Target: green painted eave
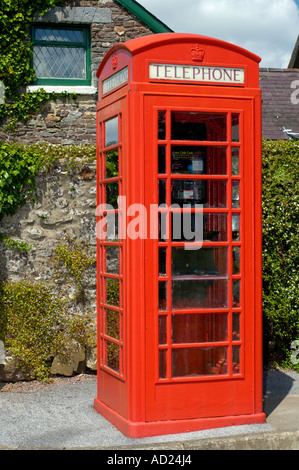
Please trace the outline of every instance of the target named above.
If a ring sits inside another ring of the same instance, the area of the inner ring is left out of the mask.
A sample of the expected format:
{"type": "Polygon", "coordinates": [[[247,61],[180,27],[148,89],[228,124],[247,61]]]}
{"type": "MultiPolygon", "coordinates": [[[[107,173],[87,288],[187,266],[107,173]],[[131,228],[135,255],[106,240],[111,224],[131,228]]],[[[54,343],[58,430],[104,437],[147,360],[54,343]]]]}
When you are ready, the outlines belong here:
{"type": "Polygon", "coordinates": [[[174,32],[170,28],[147,10],[136,1],[134,0],[114,0],[119,4],[125,8],[140,20],[147,26],[155,33],[174,32]]]}

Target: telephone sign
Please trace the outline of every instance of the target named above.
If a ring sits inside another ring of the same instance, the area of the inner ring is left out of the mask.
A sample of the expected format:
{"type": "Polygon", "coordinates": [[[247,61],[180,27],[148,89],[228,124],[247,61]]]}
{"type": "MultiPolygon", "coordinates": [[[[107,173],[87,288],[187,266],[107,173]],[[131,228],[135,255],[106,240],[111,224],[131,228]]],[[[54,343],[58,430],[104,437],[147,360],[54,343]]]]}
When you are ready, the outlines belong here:
{"type": "Polygon", "coordinates": [[[149,69],[149,78],[159,80],[176,80],[190,82],[206,82],[217,83],[240,84],[244,84],[245,76],[244,69],[240,68],[218,67],[210,67],[190,65],[170,64],[150,64],[149,69]]]}

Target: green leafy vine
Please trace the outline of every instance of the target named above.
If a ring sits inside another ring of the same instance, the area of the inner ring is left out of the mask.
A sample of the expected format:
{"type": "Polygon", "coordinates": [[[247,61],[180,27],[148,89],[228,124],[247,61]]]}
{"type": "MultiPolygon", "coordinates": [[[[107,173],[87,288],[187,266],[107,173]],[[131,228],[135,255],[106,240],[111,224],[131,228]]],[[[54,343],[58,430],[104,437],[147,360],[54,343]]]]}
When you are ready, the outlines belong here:
{"type": "Polygon", "coordinates": [[[63,159],[67,169],[71,170],[80,164],[87,164],[95,160],[96,156],[96,149],[94,145],[69,146],[45,144],[35,144],[27,145],[3,143],[0,142],[0,220],[6,215],[13,215],[17,209],[21,207],[29,201],[35,202],[35,176],[40,171],[50,171],[59,159],[63,159]]]}
{"type": "Polygon", "coordinates": [[[32,64],[32,45],[29,36],[29,30],[36,12],[42,15],[50,8],[61,3],[61,0],[36,0],[33,2],[30,0],[2,0],[0,12],[0,80],[4,83],[5,89],[5,103],[0,106],[0,123],[5,122],[8,129],[14,129],[18,121],[26,122],[32,115],[37,113],[42,105],[48,100],[55,97],[55,93],[48,93],[42,89],[32,92],[26,93],[26,87],[34,82],[36,77],[32,64]]]}

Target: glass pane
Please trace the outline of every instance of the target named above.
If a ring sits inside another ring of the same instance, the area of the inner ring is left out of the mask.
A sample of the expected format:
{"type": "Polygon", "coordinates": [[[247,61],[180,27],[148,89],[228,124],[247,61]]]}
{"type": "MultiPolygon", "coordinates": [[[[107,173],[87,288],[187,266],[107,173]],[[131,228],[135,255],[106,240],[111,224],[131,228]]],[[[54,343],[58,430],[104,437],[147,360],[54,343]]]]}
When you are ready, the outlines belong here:
{"type": "Polygon", "coordinates": [[[158,214],[159,232],[159,241],[165,241],[168,239],[168,235],[169,227],[168,228],[169,222],[169,215],[165,212],[163,212],[158,214]]]}
{"type": "Polygon", "coordinates": [[[42,28],[37,27],[35,28],[34,39],[37,41],[60,42],[79,42],[84,43],[84,35],[83,30],[69,29],[42,28]]]}
{"type": "Polygon", "coordinates": [[[239,175],[239,148],[232,148],[232,175],[239,175]]]}
{"type": "Polygon", "coordinates": [[[171,151],[171,172],[174,174],[189,174],[187,173],[196,174],[205,174],[205,167],[206,147],[192,147],[172,146],[171,151]]]}
{"type": "Polygon", "coordinates": [[[208,314],[196,314],[176,315],[172,315],[172,343],[191,343],[214,342],[227,340],[227,314],[210,313],[208,314]]]}
{"type": "Polygon", "coordinates": [[[159,111],[158,114],[158,139],[161,140],[165,140],[166,138],[166,111],[159,111]]]}
{"type": "Polygon", "coordinates": [[[172,222],[172,241],[202,241],[200,240],[218,242],[227,240],[227,214],[207,213],[199,212],[196,216],[192,213],[180,213],[176,212],[171,214],[172,222]],[[196,234],[196,229],[201,231],[196,234]],[[199,217],[196,221],[195,217],[199,217]]]}
{"type": "Polygon", "coordinates": [[[188,348],[172,349],[172,376],[175,377],[194,376],[201,375],[212,375],[227,374],[227,347],[220,347],[198,348],[188,348]]]}
{"type": "Polygon", "coordinates": [[[105,122],[105,146],[116,145],[119,141],[119,137],[118,128],[119,130],[118,121],[118,116],[115,117],[105,122]]]}
{"type": "Polygon", "coordinates": [[[166,355],[167,351],[165,350],[159,350],[159,377],[162,378],[166,378],[166,355]]]}
{"type": "Polygon", "coordinates": [[[185,204],[202,204],[206,203],[207,199],[207,195],[206,190],[207,182],[202,180],[172,180],[171,187],[171,204],[179,204],[180,208],[185,204]]]}
{"type": "Polygon", "coordinates": [[[158,173],[160,174],[164,174],[166,171],[166,165],[165,156],[166,158],[165,150],[165,146],[158,146],[158,173]]]}
{"type": "Polygon", "coordinates": [[[159,310],[166,310],[167,308],[167,282],[159,282],[159,310]]]}
{"type": "Polygon", "coordinates": [[[172,241],[186,241],[190,242],[195,241],[202,241],[203,235],[203,215],[202,210],[196,213],[191,213],[187,211],[180,212],[175,212],[171,214],[172,241]]]}
{"type": "Polygon", "coordinates": [[[240,307],[240,280],[233,280],[233,307],[240,307]]]}
{"type": "Polygon", "coordinates": [[[74,79],[86,79],[86,52],[84,48],[76,47],[60,47],[54,46],[50,47],[46,46],[34,46],[33,51],[33,65],[37,78],[51,78],[74,79]]]}
{"type": "Polygon", "coordinates": [[[212,174],[219,175],[226,174],[226,147],[205,147],[183,146],[172,146],[171,155],[171,170],[173,174],[212,174]]]}
{"type": "Polygon", "coordinates": [[[177,204],[181,207],[185,204],[193,205],[196,204],[203,204],[204,207],[216,208],[217,207],[222,208],[226,207],[226,181],[218,180],[183,180],[172,180],[171,185],[171,204],[177,204]]]}
{"type": "Polygon", "coordinates": [[[107,246],[106,249],[106,270],[105,272],[112,274],[119,274],[119,247],[115,246],[107,246]]]}
{"type": "Polygon", "coordinates": [[[167,203],[166,202],[166,180],[159,180],[159,205],[167,203]]]}
{"type": "Polygon", "coordinates": [[[239,341],[240,339],[240,314],[238,313],[233,313],[233,332],[232,339],[235,341],[239,341]]]}
{"type": "Polygon", "coordinates": [[[233,374],[239,374],[240,372],[240,346],[234,346],[232,347],[233,359],[233,374]]]}
{"type": "Polygon", "coordinates": [[[226,194],[226,183],[227,182],[219,180],[221,181],[207,181],[207,200],[205,205],[204,203],[204,207],[209,207],[214,208],[216,207],[223,208],[227,207],[226,194]]]}
{"type": "Polygon", "coordinates": [[[240,207],[239,202],[239,181],[233,181],[232,184],[232,207],[234,208],[238,208],[240,207]]]}
{"type": "Polygon", "coordinates": [[[161,276],[165,276],[166,274],[166,248],[160,247],[159,250],[159,275],[161,276]]]}
{"type": "Polygon", "coordinates": [[[189,250],[182,247],[172,247],[172,275],[174,280],[186,278],[196,280],[196,278],[206,276],[212,276],[227,275],[227,247],[207,247],[196,250],[189,250]]]}
{"type": "Polygon", "coordinates": [[[227,308],[228,304],[228,294],[227,296],[228,283],[226,279],[216,279],[206,278],[208,279],[188,280],[189,279],[182,280],[172,280],[172,300],[174,309],[195,308],[227,308]]]}
{"type": "Polygon", "coordinates": [[[219,141],[226,141],[226,114],[187,112],[179,112],[173,111],[171,114],[171,139],[176,140],[219,141]]]}
{"type": "Polygon", "coordinates": [[[99,240],[110,241],[117,241],[118,239],[118,214],[112,213],[108,213],[107,215],[101,218],[101,219],[97,225],[96,229],[97,231],[97,237],[99,240]]]}
{"type": "Polygon", "coordinates": [[[159,344],[166,344],[167,342],[166,325],[167,317],[165,316],[159,316],[159,344]]]}
{"type": "Polygon", "coordinates": [[[239,241],[239,234],[240,236],[239,229],[239,221],[240,217],[239,214],[233,214],[232,217],[232,240],[235,241],[239,241]]]}
{"type": "Polygon", "coordinates": [[[106,348],[107,360],[106,365],[113,370],[117,372],[119,372],[119,345],[115,343],[108,341],[106,341],[106,348]]]}
{"type": "Polygon", "coordinates": [[[106,303],[109,305],[115,306],[119,306],[119,280],[117,279],[110,279],[106,278],[106,303]]]}
{"type": "Polygon", "coordinates": [[[206,174],[217,175],[223,175],[227,173],[226,158],[226,151],[227,151],[226,147],[219,147],[213,146],[215,147],[207,147],[206,168],[206,174]]]}
{"type": "Polygon", "coordinates": [[[120,317],[119,312],[107,309],[106,312],[106,335],[107,335],[115,339],[119,339],[120,335],[120,317]]]}
{"type": "Polygon", "coordinates": [[[239,274],[240,272],[240,247],[233,247],[233,274],[239,274]]]}
{"type": "Polygon", "coordinates": [[[110,178],[119,176],[119,157],[118,159],[119,154],[118,149],[117,149],[109,151],[105,154],[106,174],[106,178],[110,178]]]}
{"type": "Polygon", "coordinates": [[[118,199],[119,191],[118,182],[114,182],[112,183],[106,184],[106,203],[110,205],[114,208],[117,209],[118,205],[118,199]]]}
{"type": "Polygon", "coordinates": [[[204,213],[203,216],[203,239],[207,241],[214,241],[212,242],[221,241],[227,241],[227,214],[208,213],[204,213]]]}
{"type": "Polygon", "coordinates": [[[232,142],[239,142],[239,114],[232,114],[232,142]]]}

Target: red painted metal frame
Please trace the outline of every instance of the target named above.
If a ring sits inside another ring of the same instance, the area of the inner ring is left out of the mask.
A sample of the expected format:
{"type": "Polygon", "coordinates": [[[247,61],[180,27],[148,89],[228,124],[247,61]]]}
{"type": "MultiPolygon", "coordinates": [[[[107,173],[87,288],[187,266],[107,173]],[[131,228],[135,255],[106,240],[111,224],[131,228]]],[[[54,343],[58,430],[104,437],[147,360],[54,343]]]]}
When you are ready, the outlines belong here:
{"type": "MultiPolygon", "coordinates": [[[[191,308],[171,309],[171,249],[183,242],[127,238],[118,242],[98,241],[98,393],[94,403],[95,409],[131,438],[250,423],[260,423],[265,421],[262,405],[262,326],[261,303],[261,101],[259,85],[258,57],[238,47],[210,38],[172,33],[150,36],[113,46],[99,67],[98,137],[98,204],[105,202],[105,185],[117,179],[103,180],[106,149],[103,145],[105,121],[119,115],[119,142],[116,146],[120,155],[120,195],[126,196],[126,209],[133,204],[142,204],[147,208],[148,230],[150,226],[150,204],[158,204],[158,178],[166,181],[167,202],[170,206],[170,185],[172,180],[185,179],[226,181],[227,207],[204,208],[203,213],[227,214],[227,240],[204,242],[203,247],[228,247],[228,268],[229,302],[226,308],[191,308]],[[227,115],[227,136],[225,141],[185,141],[184,145],[192,146],[225,147],[227,160],[226,174],[202,175],[171,174],[170,161],[170,145],[182,145],[182,141],[172,141],[170,133],[170,111],[221,113],[227,115]],[[198,44],[206,51],[207,65],[243,66],[247,78],[243,86],[148,82],[148,62],[187,64],[190,60],[190,46],[198,44]],[[191,314],[200,319],[204,314],[227,314],[228,334],[223,341],[172,344],[171,318],[175,315],[191,314]],[[193,349],[220,346],[227,348],[227,372],[221,374],[173,377],[171,373],[172,350],[188,347],[193,349]],[[121,271],[119,275],[103,273],[106,246],[119,246],[122,254],[120,258],[121,271]],[[120,280],[122,304],[119,308],[105,305],[105,279],[120,280]],[[119,339],[109,337],[105,328],[104,307],[119,312],[122,321],[119,339]],[[127,66],[129,80],[102,96],[102,81],[127,66]],[[105,345],[107,340],[121,347],[119,371],[107,366],[105,345]],[[168,281],[168,302],[166,311],[158,311],[158,281],[168,281]],[[232,142],[231,127],[231,114],[240,115],[240,142],[232,142]],[[158,140],[158,111],[166,111],[166,139],[158,140]],[[167,247],[166,274],[159,277],[158,247],[167,247]],[[158,175],[158,144],[166,147],[166,172],[158,175]],[[233,241],[231,227],[233,213],[240,214],[240,241],[233,241]],[[232,304],[232,280],[241,280],[240,307],[232,304]],[[240,181],[240,208],[232,208],[232,181],[240,181]],[[239,148],[239,175],[232,175],[231,148],[239,148]],[[159,344],[158,320],[161,315],[166,318],[166,343],[159,344]],[[240,273],[233,274],[232,247],[240,247],[240,273]],[[232,346],[240,346],[240,370],[233,373],[232,346]],[[240,313],[240,339],[233,338],[232,313],[240,313]],[[167,358],[166,377],[159,376],[159,352],[165,350],[167,358]]],[[[125,217],[127,225],[135,215],[125,217]]]]}

